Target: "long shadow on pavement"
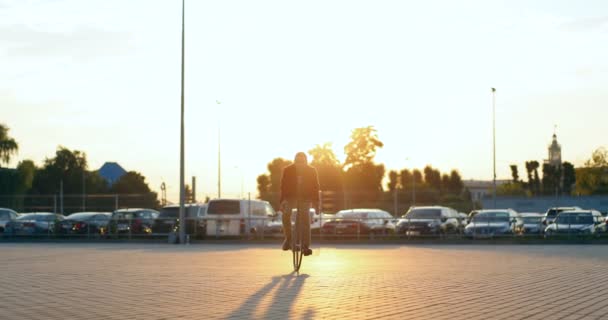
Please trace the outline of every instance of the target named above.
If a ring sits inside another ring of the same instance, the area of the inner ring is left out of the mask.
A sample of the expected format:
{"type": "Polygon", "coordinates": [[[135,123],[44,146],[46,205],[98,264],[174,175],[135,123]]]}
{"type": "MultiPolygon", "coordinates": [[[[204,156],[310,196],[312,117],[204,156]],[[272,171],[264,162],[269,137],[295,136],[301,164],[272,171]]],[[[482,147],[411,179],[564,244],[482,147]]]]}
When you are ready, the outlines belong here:
{"type": "MultiPolygon", "coordinates": [[[[250,296],[246,301],[242,303],[240,307],[227,316],[226,319],[240,318],[281,319],[289,318],[291,312],[294,304],[298,297],[303,287],[305,280],[310,276],[303,274],[298,276],[293,273],[282,276],[276,276],[272,278],[271,282],[266,285],[250,296]],[[267,306],[265,311],[257,310],[264,306],[262,302],[266,296],[270,294],[276,288],[273,298],[267,306]]],[[[315,315],[314,310],[308,308],[303,316],[303,319],[313,319],[315,315]]]]}

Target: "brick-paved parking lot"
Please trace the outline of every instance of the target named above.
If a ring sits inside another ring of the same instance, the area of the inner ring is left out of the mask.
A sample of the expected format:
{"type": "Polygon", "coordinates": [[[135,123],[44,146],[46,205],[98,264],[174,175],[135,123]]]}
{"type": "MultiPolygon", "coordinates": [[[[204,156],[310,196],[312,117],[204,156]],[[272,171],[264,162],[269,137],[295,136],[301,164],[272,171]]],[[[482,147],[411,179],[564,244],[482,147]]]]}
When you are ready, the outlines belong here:
{"type": "Polygon", "coordinates": [[[278,251],[278,245],[202,244],[183,246],[156,244],[74,244],[0,243],[0,319],[247,319],[251,318],[296,319],[338,318],[359,319],[385,318],[406,319],[608,319],[608,247],[597,245],[498,246],[448,245],[423,246],[375,245],[333,245],[316,251],[317,255],[305,258],[300,276],[291,274],[291,253],[278,251]]]}

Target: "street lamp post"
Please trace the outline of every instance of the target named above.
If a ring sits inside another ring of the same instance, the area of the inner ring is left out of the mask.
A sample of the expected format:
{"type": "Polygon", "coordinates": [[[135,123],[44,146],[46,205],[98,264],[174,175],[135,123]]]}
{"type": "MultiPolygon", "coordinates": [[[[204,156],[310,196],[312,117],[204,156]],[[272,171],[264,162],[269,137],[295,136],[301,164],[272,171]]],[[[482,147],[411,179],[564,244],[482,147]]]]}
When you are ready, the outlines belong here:
{"type": "Polygon", "coordinates": [[[492,114],[493,120],[492,118],[493,128],[493,188],[494,192],[493,193],[493,200],[494,208],[496,208],[497,195],[496,176],[496,143],[495,122],[495,94],[496,90],[495,88],[491,88],[492,94],[492,114]]]}
{"type": "Polygon", "coordinates": [[[185,244],[186,237],[185,232],[185,193],[184,160],[184,143],[185,145],[184,136],[184,87],[185,59],[185,0],[182,0],[182,29],[181,72],[181,116],[180,139],[180,190],[179,227],[179,240],[181,244],[185,244]]]}

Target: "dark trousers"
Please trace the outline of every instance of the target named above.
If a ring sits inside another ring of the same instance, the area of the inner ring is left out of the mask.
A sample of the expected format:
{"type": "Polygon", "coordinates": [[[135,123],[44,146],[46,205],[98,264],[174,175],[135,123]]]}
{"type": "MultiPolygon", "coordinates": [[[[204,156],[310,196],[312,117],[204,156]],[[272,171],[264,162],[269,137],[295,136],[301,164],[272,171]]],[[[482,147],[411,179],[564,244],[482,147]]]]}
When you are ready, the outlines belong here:
{"type": "Polygon", "coordinates": [[[282,221],[283,225],[284,234],[286,239],[290,240],[292,239],[291,230],[291,214],[293,209],[298,209],[298,216],[299,220],[298,222],[303,234],[302,243],[303,246],[308,248],[311,242],[310,229],[311,220],[310,217],[310,209],[312,205],[311,201],[298,201],[292,200],[287,202],[283,209],[282,221]]]}

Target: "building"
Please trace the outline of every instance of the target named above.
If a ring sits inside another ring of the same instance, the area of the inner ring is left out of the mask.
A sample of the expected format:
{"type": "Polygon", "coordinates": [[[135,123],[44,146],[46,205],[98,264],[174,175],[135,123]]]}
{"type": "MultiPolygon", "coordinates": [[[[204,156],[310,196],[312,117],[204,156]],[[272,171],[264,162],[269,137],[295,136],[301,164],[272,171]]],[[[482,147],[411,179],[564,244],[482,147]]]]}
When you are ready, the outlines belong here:
{"type": "Polygon", "coordinates": [[[126,174],[126,170],[121,167],[118,163],[114,162],[105,162],[102,166],[98,171],[99,175],[107,182],[109,186],[113,185],[117,181],[125,174],[126,174]]]}
{"type": "Polygon", "coordinates": [[[554,132],[552,142],[548,147],[548,158],[544,162],[553,166],[556,168],[560,168],[562,164],[562,158],[561,145],[557,142],[557,138],[555,133],[554,132]]]}
{"type": "MultiPolygon", "coordinates": [[[[489,180],[464,180],[463,182],[464,186],[468,189],[471,195],[471,199],[474,201],[481,201],[484,197],[488,196],[492,196],[494,194],[494,190],[493,181],[489,180]]],[[[496,180],[497,187],[503,184],[510,182],[510,180],[496,180]]]]}

